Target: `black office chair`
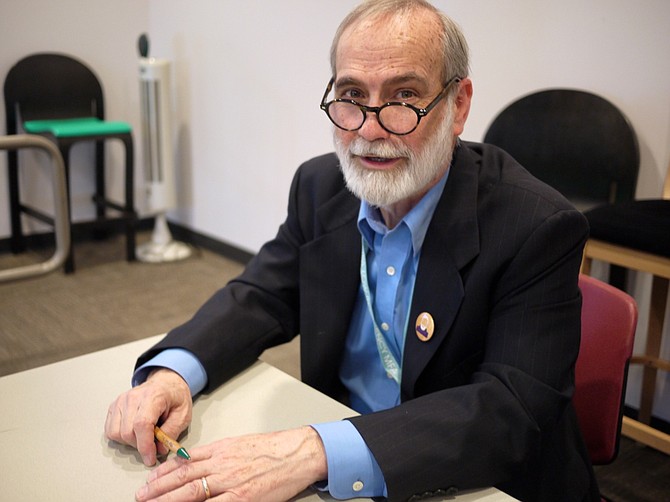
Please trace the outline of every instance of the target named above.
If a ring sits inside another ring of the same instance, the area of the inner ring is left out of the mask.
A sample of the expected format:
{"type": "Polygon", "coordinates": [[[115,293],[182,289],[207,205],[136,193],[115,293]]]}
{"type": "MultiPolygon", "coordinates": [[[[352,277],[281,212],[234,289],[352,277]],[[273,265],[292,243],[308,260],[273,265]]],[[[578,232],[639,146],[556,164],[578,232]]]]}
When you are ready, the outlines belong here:
{"type": "MultiPolygon", "coordinates": [[[[135,261],[135,236],[137,216],[134,206],[134,177],[132,132],[129,123],[105,121],[102,88],[95,74],[82,62],[63,54],[49,53],[38,53],[22,59],[11,68],[4,81],[4,94],[6,114],[6,130],[9,135],[23,132],[42,135],[54,142],[58,147],[65,163],[68,194],[68,219],[72,228],[71,214],[69,161],[71,146],[82,141],[95,141],[95,173],[96,185],[93,200],[96,207],[96,218],[92,228],[99,229],[120,223],[125,225],[127,261],[135,261]],[[109,139],[119,139],[125,147],[125,201],[120,204],[109,199],[106,194],[105,177],[104,142],[109,139]],[[108,215],[108,209],[114,210],[114,215],[108,215]]],[[[21,223],[21,213],[53,226],[54,220],[52,216],[21,202],[18,171],[18,157],[16,151],[8,151],[8,170],[11,228],[10,248],[15,254],[25,250],[25,238],[21,223]]],[[[74,272],[74,255],[72,245],[65,266],[66,273],[74,272]]]]}
{"type": "Polygon", "coordinates": [[[566,89],[551,89],[532,93],[512,102],[494,119],[484,137],[484,142],[499,146],[508,152],[535,176],[557,189],[580,210],[585,210],[600,204],[626,201],[634,198],[639,166],[639,149],[635,133],[625,116],[610,102],[589,92],[566,89]]]}

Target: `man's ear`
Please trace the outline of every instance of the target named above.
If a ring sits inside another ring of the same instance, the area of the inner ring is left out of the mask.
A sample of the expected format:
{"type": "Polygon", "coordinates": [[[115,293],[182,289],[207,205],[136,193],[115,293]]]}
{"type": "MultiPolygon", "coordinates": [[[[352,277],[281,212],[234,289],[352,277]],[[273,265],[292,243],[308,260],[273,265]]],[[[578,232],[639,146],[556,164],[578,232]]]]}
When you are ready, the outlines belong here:
{"type": "Polygon", "coordinates": [[[473,90],[472,82],[470,78],[467,77],[459,82],[459,87],[455,102],[454,132],[454,136],[460,136],[464,130],[465,124],[469,114],[473,90]]]}

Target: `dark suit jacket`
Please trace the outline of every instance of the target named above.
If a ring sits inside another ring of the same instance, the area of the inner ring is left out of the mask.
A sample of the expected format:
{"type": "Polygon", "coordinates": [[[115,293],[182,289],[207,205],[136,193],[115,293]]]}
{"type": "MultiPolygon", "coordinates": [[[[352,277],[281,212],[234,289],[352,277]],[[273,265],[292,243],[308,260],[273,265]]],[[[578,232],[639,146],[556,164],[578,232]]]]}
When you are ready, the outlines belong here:
{"type": "MultiPolygon", "coordinates": [[[[598,500],[596,485],[571,402],[574,363],[579,349],[581,299],[577,281],[582,249],[589,230],[585,220],[560,194],[532,177],[508,155],[492,146],[462,142],[456,150],[449,177],[425,239],[419,265],[403,359],[401,391],[403,404],[393,409],[351,419],[376,458],[384,474],[390,500],[403,500],[420,495],[495,485],[523,501],[561,501],[598,500]],[[414,320],[423,311],[433,314],[436,332],[431,340],[423,343],[414,335],[414,320]]],[[[190,321],[169,333],[165,339],[139,359],[139,365],[166,347],[182,347],[194,352],[206,369],[212,389],[254,362],[263,350],[301,334],[301,369],[304,382],[340,400],[346,396],[337,376],[347,330],[359,283],[360,236],[355,223],[360,202],[346,190],[335,155],[331,154],[310,160],[299,168],[291,187],[287,218],[272,241],[263,246],[242,275],[214,295],[190,321]]]]}

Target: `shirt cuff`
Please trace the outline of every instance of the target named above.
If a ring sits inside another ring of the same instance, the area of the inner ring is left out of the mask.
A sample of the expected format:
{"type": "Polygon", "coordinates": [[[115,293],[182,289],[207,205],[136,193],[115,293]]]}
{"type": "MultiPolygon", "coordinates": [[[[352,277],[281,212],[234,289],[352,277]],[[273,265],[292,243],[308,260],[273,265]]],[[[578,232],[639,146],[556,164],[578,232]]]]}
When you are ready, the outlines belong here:
{"type": "Polygon", "coordinates": [[[207,375],[205,369],[197,358],[189,351],[179,348],[173,348],[164,350],[135,370],[132,379],[132,387],[136,386],[146,381],[150,372],[157,368],[166,368],[175,371],[185,380],[189,387],[192,397],[202,391],[207,383],[207,375]]]}
{"type": "Polygon", "coordinates": [[[325,448],[327,460],[328,472],[327,486],[317,488],[328,490],[335,499],[346,499],[350,498],[387,496],[387,489],[380,467],[358,431],[351,422],[344,420],[342,421],[311,425],[320,436],[325,448]]]}

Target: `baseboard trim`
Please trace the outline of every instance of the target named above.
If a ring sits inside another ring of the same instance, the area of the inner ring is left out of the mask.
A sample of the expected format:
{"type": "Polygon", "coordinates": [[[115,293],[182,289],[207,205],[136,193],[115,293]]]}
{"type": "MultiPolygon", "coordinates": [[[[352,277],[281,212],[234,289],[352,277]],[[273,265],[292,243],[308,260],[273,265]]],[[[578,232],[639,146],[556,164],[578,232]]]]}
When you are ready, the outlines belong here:
{"type": "Polygon", "coordinates": [[[245,265],[253,258],[254,254],[228,243],[213,238],[194,231],[178,224],[167,222],[172,234],[175,239],[209,251],[237,262],[245,265]]]}
{"type": "MultiPolygon", "coordinates": [[[[172,222],[167,222],[171,232],[175,239],[206,250],[235,261],[241,264],[245,265],[250,261],[254,254],[233,245],[196,232],[189,228],[172,222]]],[[[87,222],[77,222],[72,225],[72,243],[89,241],[101,238],[100,231],[95,229],[94,224],[87,222]]],[[[42,249],[54,246],[55,240],[53,232],[46,232],[25,235],[27,247],[33,249],[42,249]]],[[[138,219],[137,227],[138,231],[149,231],[153,229],[154,217],[138,219]]],[[[0,253],[6,253],[11,252],[10,243],[10,237],[0,238],[0,253]]],[[[120,222],[117,226],[113,224],[106,228],[107,235],[124,233],[124,227],[120,222]]]]}

